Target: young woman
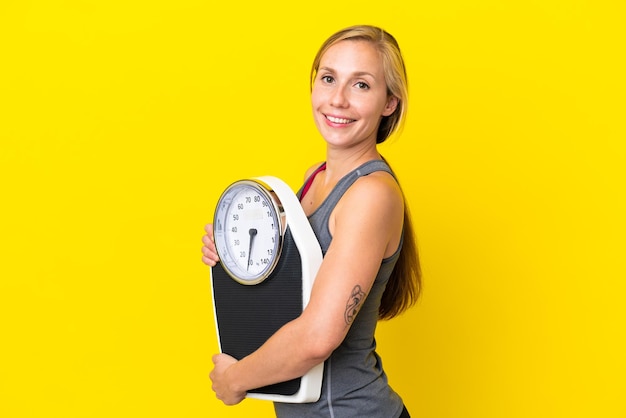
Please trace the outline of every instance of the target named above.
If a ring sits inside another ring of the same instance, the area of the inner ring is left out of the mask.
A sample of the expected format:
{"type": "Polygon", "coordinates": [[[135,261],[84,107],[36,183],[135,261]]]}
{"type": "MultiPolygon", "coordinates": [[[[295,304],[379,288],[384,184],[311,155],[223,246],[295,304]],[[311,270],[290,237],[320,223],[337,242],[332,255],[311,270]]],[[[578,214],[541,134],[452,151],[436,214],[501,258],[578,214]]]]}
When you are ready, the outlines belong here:
{"type": "MultiPolygon", "coordinates": [[[[420,290],[420,269],[410,219],[401,189],[392,171],[377,150],[377,144],[386,140],[404,121],[407,105],[407,82],[403,59],[396,40],[382,29],[370,26],[355,26],[337,32],[323,44],[314,60],[311,75],[311,101],[316,126],[327,144],[326,161],[310,168],[305,175],[305,182],[298,195],[322,248],[324,259],[315,280],[309,303],[301,316],[281,328],[255,352],[239,361],[225,354],[213,355],[214,368],[210,376],[216,396],[229,406],[243,400],[248,390],[299,377],[321,362],[326,362],[321,397],[316,403],[297,404],[275,403],[275,410],[279,418],[328,417],[396,418],[409,416],[399,395],[389,386],[380,358],[375,350],[375,330],[378,319],[390,319],[402,313],[416,301],[420,290]]],[[[214,243],[212,225],[207,225],[203,243],[203,263],[212,266],[218,261],[214,243]]]]}

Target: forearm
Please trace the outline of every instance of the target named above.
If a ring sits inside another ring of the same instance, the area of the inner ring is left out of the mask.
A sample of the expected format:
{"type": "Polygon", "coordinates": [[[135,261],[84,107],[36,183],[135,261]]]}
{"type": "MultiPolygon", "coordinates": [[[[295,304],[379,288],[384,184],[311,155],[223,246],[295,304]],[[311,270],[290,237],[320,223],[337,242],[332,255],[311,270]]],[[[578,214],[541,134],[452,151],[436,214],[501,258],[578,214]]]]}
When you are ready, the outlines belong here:
{"type": "Polygon", "coordinates": [[[282,327],[256,351],[228,368],[227,375],[231,386],[242,391],[247,391],[264,386],[289,380],[302,376],[312,368],[326,359],[329,354],[328,350],[320,349],[317,341],[313,341],[312,336],[299,321],[295,320],[282,327]]]}

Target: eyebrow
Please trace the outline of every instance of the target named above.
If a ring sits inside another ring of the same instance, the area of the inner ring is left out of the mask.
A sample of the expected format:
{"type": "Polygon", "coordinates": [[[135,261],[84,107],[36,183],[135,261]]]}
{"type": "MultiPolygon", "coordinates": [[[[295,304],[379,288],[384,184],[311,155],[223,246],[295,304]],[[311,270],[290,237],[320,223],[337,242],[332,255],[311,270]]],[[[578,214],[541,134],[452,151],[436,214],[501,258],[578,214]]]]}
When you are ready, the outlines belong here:
{"type": "MultiPolygon", "coordinates": [[[[356,72],[351,74],[351,76],[359,77],[366,76],[370,76],[371,78],[376,79],[376,78],[372,73],[365,71],[358,71],[356,72]]],[[[320,67],[318,71],[325,71],[333,73],[333,74],[337,72],[333,69],[328,67],[320,67]]]]}

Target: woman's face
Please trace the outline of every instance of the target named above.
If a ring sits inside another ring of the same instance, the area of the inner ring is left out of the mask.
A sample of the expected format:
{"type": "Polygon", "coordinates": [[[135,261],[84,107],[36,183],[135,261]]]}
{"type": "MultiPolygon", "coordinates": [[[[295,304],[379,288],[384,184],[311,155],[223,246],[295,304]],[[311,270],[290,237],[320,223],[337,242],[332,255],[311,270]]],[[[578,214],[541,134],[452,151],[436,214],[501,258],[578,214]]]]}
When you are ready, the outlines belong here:
{"type": "Polygon", "coordinates": [[[311,97],[314,119],[318,129],[329,145],[337,147],[349,147],[370,142],[376,143],[377,130],[382,117],[392,114],[397,105],[397,97],[388,96],[382,61],[378,52],[370,42],[359,40],[343,40],[328,49],[321,59],[314,83],[311,97]]]}

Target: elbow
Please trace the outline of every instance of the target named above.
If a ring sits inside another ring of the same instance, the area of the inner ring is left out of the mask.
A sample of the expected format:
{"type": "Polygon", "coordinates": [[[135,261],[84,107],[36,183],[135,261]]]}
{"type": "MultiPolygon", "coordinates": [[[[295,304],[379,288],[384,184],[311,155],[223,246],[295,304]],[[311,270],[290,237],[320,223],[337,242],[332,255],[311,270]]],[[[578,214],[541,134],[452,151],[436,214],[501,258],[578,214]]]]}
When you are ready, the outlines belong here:
{"type": "Polygon", "coordinates": [[[327,330],[319,329],[321,330],[312,330],[308,334],[307,332],[306,342],[303,346],[303,350],[307,358],[310,359],[312,364],[318,364],[328,359],[336,348],[341,344],[342,340],[341,338],[335,337],[327,330]]]}
{"type": "Polygon", "coordinates": [[[306,357],[310,360],[311,364],[318,364],[323,362],[328,359],[334,350],[337,346],[324,341],[315,340],[310,342],[305,349],[306,357]]]}
{"type": "Polygon", "coordinates": [[[298,344],[298,350],[299,354],[311,367],[327,360],[342,342],[346,335],[347,329],[333,326],[322,320],[320,320],[318,316],[308,315],[306,313],[292,323],[296,332],[298,344]]]}

